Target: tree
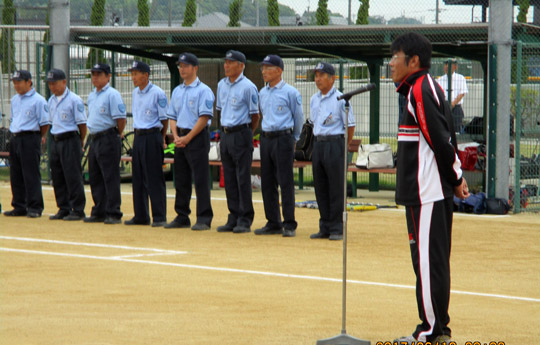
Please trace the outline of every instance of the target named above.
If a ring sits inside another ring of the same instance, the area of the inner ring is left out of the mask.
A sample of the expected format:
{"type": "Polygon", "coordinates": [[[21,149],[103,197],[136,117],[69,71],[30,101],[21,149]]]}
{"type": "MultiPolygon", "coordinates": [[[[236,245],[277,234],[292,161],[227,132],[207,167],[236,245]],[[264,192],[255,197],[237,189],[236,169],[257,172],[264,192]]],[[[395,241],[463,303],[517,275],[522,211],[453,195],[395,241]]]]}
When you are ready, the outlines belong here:
{"type": "MultiPolygon", "coordinates": [[[[105,14],[105,0],[94,0],[94,2],[91,11],[90,20],[92,26],[102,26],[104,22],[105,14]]],[[[104,52],[101,50],[93,48],[90,48],[86,66],[87,69],[90,69],[95,63],[104,62],[104,52]]]]}
{"type": "Polygon", "coordinates": [[[184,20],[182,24],[183,27],[190,27],[195,23],[196,19],[196,4],[195,0],[187,0],[184,15],[184,20]]]}
{"type": "Polygon", "coordinates": [[[277,0],[268,0],[267,2],[268,6],[267,7],[268,21],[268,25],[271,26],[280,26],[279,15],[279,6],[277,0]]]}
{"type": "Polygon", "coordinates": [[[328,25],[330,18],[329,19],[328,8],[328,0],[319,0],[318,5],[318,7],[316,13],[316,24],[319,25],[328,25]]]}
{"type": "MultiPolygon", "coordinates": [[[[43,43],[42,62],[42,70],[45,71],[47,70],[47,65],[46,61],[47,57],[47,46],[49,45],[50,37],[50,33],[49,29],[46,29],[43,38],[43,43]]],[[[50,23],[49,16],[49,11],[47,11],[46,18],[46,24],[48,27],[50,23]]]]}
{"type": "Polygon", "coordinates": [[[359,0],[361,4],[358,11],[357,16],[356,24],[359,25],[366,25],[370,22],[368,21],[369,15],[369,0],[359,0]]]}
{"type": "Polygon", "coordinates": [[[229,6],[229,16],[230,20],[228,24],[226,25],[229,27],[240,27],[240,20],[242,15],[241,10],[243,2],[243,0],[233,0],[233,1],[229,6]]]}
{"type": "MultiPolygon", "coordinates": [[[[14,34],[14,30],[5,28],[2,30],[0,42],[1,42],[0,51],[2,62],[2,73],[9,73],[16,70],[15,63],[15,53],[14,34]]],[[[12,0],[4,0],[2,12],[2,25],[15,25],[15,19],[16,11],[12,0]]]]}
{"type": "Polygon", "coordinates": [[[138,0],[137,4],[138,12],[138,20],[137,22],[139,27],[145,26],[149,26],[150,24],[150,16],[148,2],[147,0],[138,0]]]}
{"type": "Polygon", "coordinates": [[[519,12],[517,18],[517,22],[524,23],[528,22],[527,21],[527,16],[528,10],[530,6],[530,0],[518,0],[516,1],[519,7],[519,12]]]}

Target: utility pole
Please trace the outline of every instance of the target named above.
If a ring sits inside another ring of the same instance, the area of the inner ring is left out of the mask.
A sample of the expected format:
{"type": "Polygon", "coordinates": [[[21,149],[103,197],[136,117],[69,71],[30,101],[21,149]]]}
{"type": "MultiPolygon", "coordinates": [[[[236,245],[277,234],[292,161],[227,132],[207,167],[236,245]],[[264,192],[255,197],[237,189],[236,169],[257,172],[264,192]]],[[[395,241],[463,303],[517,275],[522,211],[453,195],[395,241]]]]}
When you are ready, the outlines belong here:
{"type": "Polygon", "coordinates": [[[438,24],[439,24],[439,0],[436,0],[436,5],[435,14],[436,12],[435,23],[438,24]]]}
{"type": "Polygon", "coordinates": [[[348,25],[352,25],[352,13],[351,4],[352,0],[348,0],[348,25]]]}

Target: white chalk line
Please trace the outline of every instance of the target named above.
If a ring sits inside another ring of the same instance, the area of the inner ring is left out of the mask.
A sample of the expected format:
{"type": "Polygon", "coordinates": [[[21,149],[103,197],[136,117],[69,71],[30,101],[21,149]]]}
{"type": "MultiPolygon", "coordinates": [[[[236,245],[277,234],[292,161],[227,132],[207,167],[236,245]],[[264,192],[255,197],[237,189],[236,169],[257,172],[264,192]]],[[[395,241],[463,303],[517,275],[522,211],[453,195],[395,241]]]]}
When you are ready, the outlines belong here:
{"type": "MultiPolygon", "coordinates": [[[[331,282],[342,282],[342,278],[332,278],[316,276],[303,275],[274,272],[239,269],[232,268],[218,267],[157,261],[141,260],[122,257],[108,257],[87,255],[30,250],[8,248],[0,247],[0,251],[41,255],[82,258],[89,259],[112,261],[144,264],[195,269],[222,272],[226,272],[247,274],[265,276],[298,279],[331,282]]],[[[451,294],[462,295],[476,296],[492,298],[540,303],[540,298],[535,298],[497,294],[484,293],[456,290],[452,290],[451,294]]],[[[354,284],[414,290],[416,287],[407,285],[365,281],[357,280],[347,280],[347,284],[354,284]]]]}
{"type": "Polygon", "coordinates": [[[101,248],[119,249],[128,250],[145,251],[156,252],[156,254],[141,254],[144,255],[174,255],[187,254],[187,251],[178,251],[162,249],[148,248],[137,247],[125,246],[106,244],[88,243],[80,242],[73,242],[53,240],[32,238],[15,237],[5,236],[0,236],[0,239],[9,240],[28,242],[46,243],[76,246],[96,247],[101,248]]]}

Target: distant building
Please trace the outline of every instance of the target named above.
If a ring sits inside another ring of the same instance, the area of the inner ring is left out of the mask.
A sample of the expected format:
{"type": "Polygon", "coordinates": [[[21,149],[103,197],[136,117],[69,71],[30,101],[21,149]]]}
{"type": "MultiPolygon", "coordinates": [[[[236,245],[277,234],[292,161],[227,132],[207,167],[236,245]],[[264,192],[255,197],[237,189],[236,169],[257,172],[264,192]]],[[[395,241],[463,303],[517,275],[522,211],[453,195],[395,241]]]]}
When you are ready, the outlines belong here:
{"type": "MultiPolygon", "coordinates": [[[[314,11],[306,14],[305,12],[303,16],[279,16],[280,26],[291,26],[308,25],[315,22],[315,15],[314,11]]],[[[337,16],[330,16],[329,18],[330,20],[328,25],[348,25],[348,19],[343,17],[337,16]]]]}
{"type": "MultiPolygon", "coordinates": [[[[192,27],[203,28],[222,28],[226,27],[230,20],[229,16],[223,13],[219,12],[215,12],[199,17],[192,27]]],[[[244,22],[240,21],[240,27],[251,27],[253,26],[244,22]]]]}

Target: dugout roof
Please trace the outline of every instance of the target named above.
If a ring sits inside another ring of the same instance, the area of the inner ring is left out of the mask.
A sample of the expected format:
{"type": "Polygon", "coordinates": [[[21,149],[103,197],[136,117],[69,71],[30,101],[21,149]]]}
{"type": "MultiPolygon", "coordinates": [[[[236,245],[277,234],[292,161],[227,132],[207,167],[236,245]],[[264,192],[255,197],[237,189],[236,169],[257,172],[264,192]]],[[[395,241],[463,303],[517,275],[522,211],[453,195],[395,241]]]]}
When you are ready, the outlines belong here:
{"type": "MultiPolygon", "coordinates": [[[[393,39],[404,32],[413,31],[425,35],[433,43],[433,57],[455,56],[471,60],[486,61],[488,44],[488,23],[474,23],[472,24],[432,25],[384,25],[269,27],[207,29],[174,27],[97,27],[87,26],[70,28],[70,40],[72,44],[78,44],[170,62],[175,61],[180,53],[187,51],[192,52],[200,58],[223,58],[227,50],[236,49],[245,53],[248,59],[259,62],[268,54],[277,54],[285,58],[343,58],[370,62],[390,56],[389,48],[393,39]]],[[[527,42],[540,43],[540,27],[521,23],[514,23],[512,29],[512,39],[527,42]]]]}

